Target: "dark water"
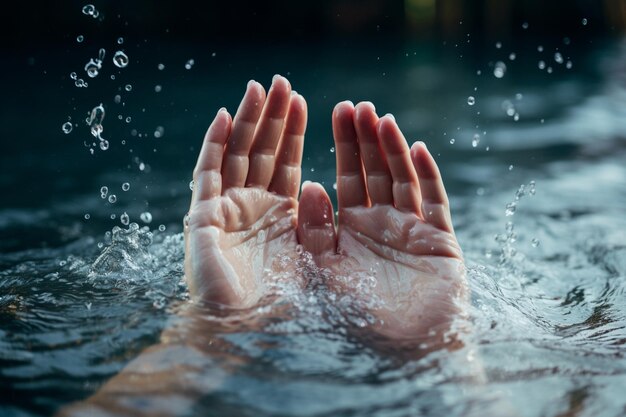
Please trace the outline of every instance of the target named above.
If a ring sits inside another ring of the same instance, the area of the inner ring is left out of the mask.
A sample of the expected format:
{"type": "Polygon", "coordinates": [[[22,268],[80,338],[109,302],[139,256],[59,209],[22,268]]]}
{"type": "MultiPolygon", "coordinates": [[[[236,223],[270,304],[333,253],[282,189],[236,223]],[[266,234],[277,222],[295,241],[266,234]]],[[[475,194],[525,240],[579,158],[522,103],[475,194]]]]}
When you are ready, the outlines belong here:
{"type": "Polygon", "coordinates": [[[188,184],[204,130],[219,106],[234,111],[249,77],[267,84],[274,73],[284,74],[308,101],[310,114],[302,179],[321,181],[331,191],[335,178],[329,115],[335,103],[344,99],[373,101],[380,113],[393,112],[409,140],[424,139],[439,161],[451,198],[455,226],[470,269],[474,331],[467,342],[477,348],[435,353],[415,361],[398,361],[351,339],[340,316],[319,314],[325,302],[295,295],[298,308],[288,318],[274,317],[263,331],[242,329],[221,334],[230,356],[214,368],[227,369],[234,356],[246,365],[220,374],[219,384],[188,412],[205,415],[376,416],[460,415],[478,414],[492,402],[506,403],[521,416],[620,416],[626,414],[626,347],[626,144],[626,46],[622,40],[565,45],[562,39],[526,39],[522,45],[477,47],[447,44],[338,44],[258,46],[158,44],[125,38],[123,46],[131,61],[127,69],[115,69],[109,59],[119,47],[114,39],[98,42],[87,39],[81,45],[70,39],[66,48],[32,52],[32,57],[8,57],[14,67],[11,105],[5,105],[1,116],[6,150],[2,156],[0,230],[0,415],[49,415],[63,405],[86,398],[147,347],[157,342],[162,331],[188,297],[182,271],[183,252],[181,220],[191,197],[188,184]],[[109,150],[100,150],[83,119],[101,102],[106,111],[102,136],[110,142],[109,150]],[[108,53],[99,77],[88,78],[82,68],[103,46],[108,53]],[[482,387],[466,380],[468,356],[485,369],[488,382],[482,387]],[[124,213],[146,230],[112,231],[124,213]],[[77,89],[69,75],[73,70],[90,85],[77,89]],[[498,60],[507,64],[502,79],[493,75],[498,60]],[[75,128],[66,136],[60,127],[70,116],[75,128]],[[108,186],[107,200],[100,197],[100,187],[108,186]],[[153,218],[148,224],[140,216],[147,211],[153,218]],[[555,56],[558,47],[564,58],[561,64],[555,56]],[[191,57],[195,62],[190,70],[184,66],[191,57]]]}

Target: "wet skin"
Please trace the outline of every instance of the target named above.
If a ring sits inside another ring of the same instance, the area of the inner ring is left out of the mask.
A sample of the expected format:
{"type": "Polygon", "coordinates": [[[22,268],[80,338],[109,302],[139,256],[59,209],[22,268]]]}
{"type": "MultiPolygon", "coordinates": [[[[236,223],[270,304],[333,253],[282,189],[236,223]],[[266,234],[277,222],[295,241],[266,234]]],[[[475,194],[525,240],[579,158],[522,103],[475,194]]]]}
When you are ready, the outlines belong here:
{"type": "MultiPolygon", "coordinates": [[[[462,253],[453,231],[448,200],[437,165],[424,144],[418,141],[410,150],[392,115],[378,117],[372,104],[364,101],[355,107],[349,102],[338,103],[332,115],[337,161],[338,228],[334,224],[334,215],[330,199],[321,184],[305,183],[298,203],[301,158],[306,120],[306,104],[302,96],[292,93],[287,79],[276,75],[267,96],[259,83],[250,82],[234,119],[224,110],[219,111],[206,135],[194,174],[194,191],[186,228],[186,274],[193,298],[236,308],[248,308],[269,294],[271,277],[290,268],[295,271],[297,261],[296,248],[299,243],[312,255],[317,265],[328,272],[329,286],[338,293],[351,292],[343,280],[333,278],[359,273],[376,277],[377,285],[369,295],[379,300],[370,312],[378,321],[372,329],[393,340],[428,340],[440,342],[454,319],[463,313],[468,296],[462,253]],[[285,266],[284,258],[293,259],[285,266]],[[278,265],[278,256],[284,261],[278,265]]],[[[294,272],[294,279],[305,281],[294,272]]]]}

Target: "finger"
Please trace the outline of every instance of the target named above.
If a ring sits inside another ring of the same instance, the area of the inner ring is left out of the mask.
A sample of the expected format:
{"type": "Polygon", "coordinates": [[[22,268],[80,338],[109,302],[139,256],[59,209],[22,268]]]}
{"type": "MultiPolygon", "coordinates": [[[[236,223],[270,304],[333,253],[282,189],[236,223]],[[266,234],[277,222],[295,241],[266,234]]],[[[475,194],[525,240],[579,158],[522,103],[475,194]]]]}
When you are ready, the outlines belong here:
{"type": "Polygon", "coordinates": [[[418,176],[422,197],[422,210],[424,218],[427,222],[438,228],[449,232],[453,231],[448,199],[439,169],[434,159],[423,142],[416,142],[411,148],[410,155],[418,176]]]}
{"type": "Polygon", "coordinates": [[[322,186],[318,183],[305,182],[303,185],[298,207],[298,223],[297,232],[298,242],[302,245],[304,250],[311,253],[315,261],[319,264],[321,259],[328,254],[336,253],[337,241],[332,204],[328,195],[322,186]]]}
{"type": "Polygon", "coordinates": [[[306,102],[302,96],[292,92],[288,113],[276,157],[276,162],[274,171],[269,190],[281,195],[294,198],[297,198],[300,184],[302,156],[304,143],[304,135],[307,123],[307,107],[306,102]]]}
{"type": "Polygon", "coordinates": [[[221,195],[222,180],[221,171],[224,150],[224,146],[230,134],[232,125],[232,120],[230,115],[225,108],[221,108],[206,133],[193,175],[194,184],[193,189],[192,204],[196,201],[208,199],[221,195]]]}
{"type": "Polygon", "coordinates": [[[268,188],[274,169],[276,148],[277,148],[289,106],[291,87],[287,79],[278,75],[275,75],[255,134],[250,155],[250,166],[246,182],[246,186],[258,186],[264,189],[268,188]]]}
{"type": "Polygon", "coordinates": [[[400,210],[415,213],[421,217],[421,196],[416,171],[411,161],[409,148],[405,139],[395,121],[392,115],[386,115],[379,120],[377,128],[379,140],[386,157],[393,181],[392,191],[395,207],[400,210]]]}
{"type": "Polygon", "coordinates": [[[231,135],[227,142],[222,169],[223,184],[222,191],[223,192],[232,187],[244,187],[248,171],[248,157],[254,134],[265,100],[265,92],[262,86],[258,83],[252,80],[248,84],[247,89],[235,116],[233,123],[231,135]]]}
{"type": "Polygon", "coordinates": [[[354,114],[354,106],[350,101],[345,101],[336,105],[333,114],[332,121],[336,152],[337,170],[337,196],[339,209],[362,205],[364,206],[368,205],[368,198],[364,178],[356,132],[354,126],[353,120],[354,114]]]}
{"type": "Polygon", "coordinates": [[[392,179],[390,171],[378,140],[376,125],[379,119],[375,112],[374,104],[368,102],[362,102],[357,105],[355,109],[355,117],[354,123],[358,139],[361,157],[365,171],[367,186],[367,191],[372,205],[377,204],[386,204],[393,205],[392,186],[392,179]]]}

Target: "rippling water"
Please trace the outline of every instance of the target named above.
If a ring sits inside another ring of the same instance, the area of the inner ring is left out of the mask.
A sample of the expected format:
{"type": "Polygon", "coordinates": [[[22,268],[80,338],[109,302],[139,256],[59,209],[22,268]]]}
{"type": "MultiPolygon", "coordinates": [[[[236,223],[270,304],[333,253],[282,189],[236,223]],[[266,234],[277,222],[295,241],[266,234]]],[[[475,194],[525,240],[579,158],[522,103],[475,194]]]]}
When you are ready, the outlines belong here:
{"type": "MultiPolygon", "coordinates": [[[[155,68],[146,79],[128,77],[142,93],[126,98],[131,109],[118,110],[112,101],[128,80],[109,82],[76,99],[82,107],[76,118],[103,101],[110,114],[103,124],[112,147],[91,157],[74,130],[71,142],[57,145],[76,159],[50,178],[41,178],[41,200],[32,202],[25,191],[18,205],[5,204],[0,212],[0,415],[49,415],[63,405],[88,397],[146,348],[158,342],[165,327],[178,326],[194,343],[211,345],[206,356],[186,358],[202,372],[189,372],[189,391],[200,390],[199,402],[192,407],[176,394],[154,404],[210,415],[356,416],[481,415],[485,410],[522,416],[621,416],[626,412],[623,388],[626,384],[626,153],[626,91],[623,44],[615,43],[573,61],[585,70],[571,75],[563,71],[548,79],[517,73],[512,62],[499,85],[493,76],[474,78],[475,66],[463,61],[448,67],[443,59],[393,58],[365,48],[356,53],[357,60],[385,59],[338,88],[350,68],[343,60],[311,69],[292,67],[295,88],[309,98],[311,117],[303,174],[332,188],[334,167],[327,119],[334,102],[349,97],[374,100],[379,108],[392,110],[410,137],[423,137],[438,154],[451,197],[454,221],[469,269],[473,329],[464,348],[452,353],[436,352],[419,359],[407,359],[373,348],[351,334],[351,318],[322,290],[306,293],[283,288],[293,305],[275,302],[254,310],[195,320],[180,319],[189,299],[182,266],[184,256],[180,220],[187,208],[189,174],[208,112],[220,101],[235,103],[246,78],[276,71],[267,61],[251,75],[240,69],[225,86],[213,85],[197,73],[184,73],[182,58],[177,72],[162,77],[155,68]],[[158,83],[171,94],[151,107],[153,86],[158,83]],[[125,211],[136,224],[110,231],[125,211]],[[119,199],[113,205],[98,194],[103,184],[119,199]],[[115,119],[117,113],[140,120],[130,127],[115,119]],[[164,126],[164,142],[151,137],[155,126],[164,126]],[[154,219],[146,225],[138,214],[150,210],[154,219]],[[471,376],[482,369],[487,379],[482,385],[471,376]],[[520,116],[518,123],[505,111],[513,106],[520,116]],[[481,143],[472,148],[471,140],[478,131],[481,143]],[[476,103],[468,108],[467,96],[476,96],[476,103]],[[147,136],[132,135],[131,127],[147,136]],[[130,180],[129,192],[120,188],[130,180]]],[[[27,156],[44,171],[58,164],[42,148],[27,156]]],[[[342,51],[319,49],[317,55],[336,59],[342,51]]],[[[19,175],[29,177],[29,169],[5,161],[19,175]]],[[[59,135],[64,120],[53,120],[59,135]]],[[[488,61],[477,66],[493,72],[488,61]]],[[[200,61],[187,71],[203,69],[200,61]]]]}

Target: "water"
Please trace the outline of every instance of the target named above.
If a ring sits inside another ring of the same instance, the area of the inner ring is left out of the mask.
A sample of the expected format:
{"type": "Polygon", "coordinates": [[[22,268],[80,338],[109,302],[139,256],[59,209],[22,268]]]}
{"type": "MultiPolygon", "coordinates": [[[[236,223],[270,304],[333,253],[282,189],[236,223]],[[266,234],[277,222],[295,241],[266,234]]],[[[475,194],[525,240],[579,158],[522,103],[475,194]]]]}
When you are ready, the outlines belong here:
{"type": "MultiPolygon", "coordinates": [[[[201,392],[193,408],[180,396],[162,394],[169,407],[180,407],[204,415],[355,416],[481,415],[488,407],[507,407],[520,416],[621,416],[624,412],[626,320],[626,164],[626,80],[622,74],[626,51],[620,42],[561,50],[564,59],[575,63],[571,69],[556,61],[551,74],[536,67],[540,57],[536,40],[516,49],[516,59],[499,66],[510,53],[506,43],[489,57],[460,58],[451,45],[350,45],[348,55],[343,47],[321,44],[306,50],[307,61],[290,47],[249,48],[250,66],[238,50],[211,46],[202,54],[192,45],[162,44],[133,51],[131,39],[125,37],[134,63],[123,70],[106,61],[86,90],[42,77],[38,66],[26,73],[38,95],[54,100],[60,87],[66,96],[52,108],[34,106],[35,114],[25,112],[21,123],[8,123],[11,112],[0,116],[11,137],[25,139],[9,143],[1,165],[11,173],[0,178],[3,195],[0,228],[0,415],[30,416],[49,415],[61,406],[86,398],[158,339],[165,328],[177,327],[204,350],[185,356],[192,369],[184,393],[201,392]],[[335,178],[329,117],[333,104],[344,99],[372,99],[380,113],[393,112],[409,140],[423,139],[438,159],[450,194],[456,230],[467,261],[472,297],[470,317],[474,327],[461,350],[411,358],[372,348],[367,338],[355,338],[353,329],[370,325],[350,300],[337,300],[321,286],[303,292],[288,286],[276,286],[294,305],[268,300],[256,309],[221,315],[205,313],[202,320],[181,319],[190,298],[183,277],[183,217],[189,206],[191,172],[210,114],[225,104],[233,113],[248,77],[268,82],[276,71],[285,74],[308,101],[310,114],[302,179],[322,181],[331,194],[335,178]],[[130,124],[111,116],[105,120],[109,150],[93,153],[92,128],[100,135],[104,116],[93,104],[102,102],[101,109],[133,118],[130,124]],[[76,124],[70,135],[58,129],[69,116],[78,121],[88,115],[92,122],[76,124]],[[472,374],[484,368],[485,385],[477,384],[472,374]],[[189,56],[203,57],[184,69],[189,56]],[[42,122],[31,130],[32,117],[42,122]],[[153,86],[166,86],[157,95],[153,86]]],[[[59,63],[53,51],[37,55],[53,74],[67,74],[81,67],[79,56],[59,63]]],[[[555,46],[542,39],[543,49],[553,55],[555,46]]],[[[167,360],[159,363],[170,374],[167,360]]]]}

